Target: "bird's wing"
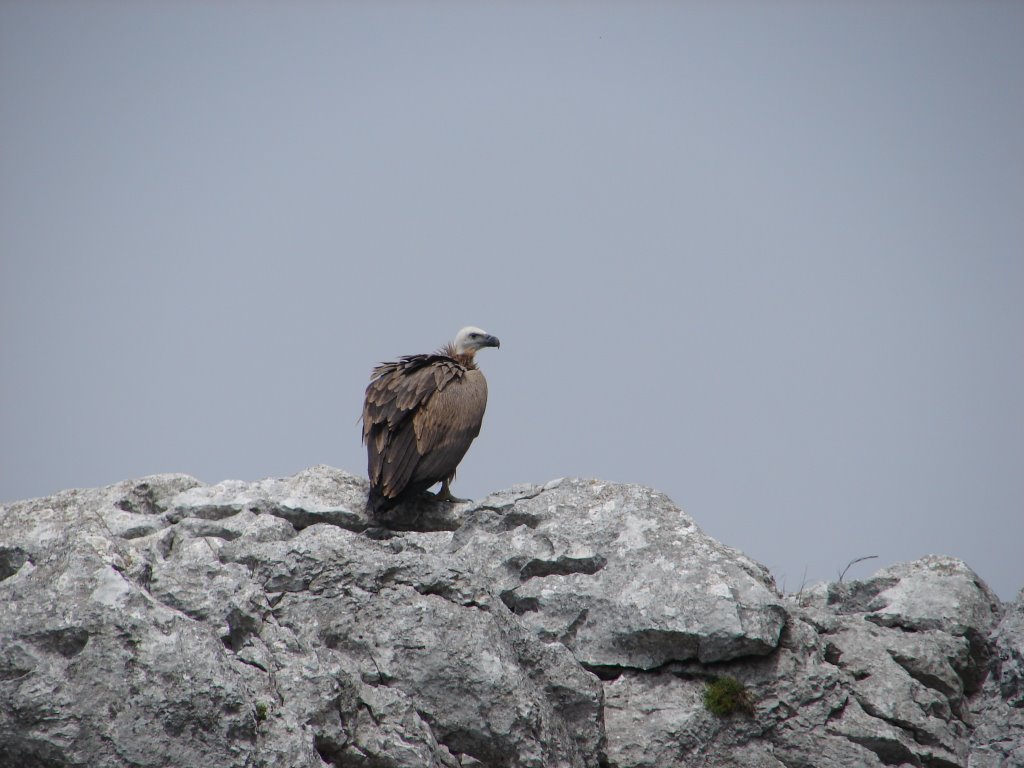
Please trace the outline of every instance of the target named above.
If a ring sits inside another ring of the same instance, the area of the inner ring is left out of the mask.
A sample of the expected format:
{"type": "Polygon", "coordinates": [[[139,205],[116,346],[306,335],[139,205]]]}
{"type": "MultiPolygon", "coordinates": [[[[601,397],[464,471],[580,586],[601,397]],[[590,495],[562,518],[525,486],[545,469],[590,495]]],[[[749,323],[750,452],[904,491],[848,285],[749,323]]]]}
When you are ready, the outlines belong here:
{"type": "Polygon", "coordinates": [[[386,497],[395,498],[405,489],[420,462],[422,452],[414,425],[414,416],[424,408],[438,391],[447,387],[452,381],[465,373],[465,368],[447,358],[436,355],[417,355],[403,358],[396,362],[383,364],[374,370],[374,376],[367,389],[363,412],[363,439],[368,448],[368,470],[371,483],[386,497]]]}

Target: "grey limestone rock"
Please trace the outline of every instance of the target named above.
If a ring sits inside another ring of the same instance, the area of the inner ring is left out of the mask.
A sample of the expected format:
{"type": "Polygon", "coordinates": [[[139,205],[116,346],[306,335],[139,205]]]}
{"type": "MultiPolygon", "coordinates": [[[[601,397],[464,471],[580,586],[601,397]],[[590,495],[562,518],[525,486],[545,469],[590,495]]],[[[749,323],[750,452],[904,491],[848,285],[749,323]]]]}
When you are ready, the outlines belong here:
{"type": "Polygon", "coordinates": [[[0,506],[0,767],[98,766],[495,767],[731,766],[778,768],[894,765],[991,768],[1021,765],[1024,745],[1024,597],[1005,608],[960,560],[933,557],[889,568],[860,583],[820,585],[797,596],[781,597],[764,568],[708,537],[665,496],[643,487],[570,479],[502,491],[473,504],[410,504],[382,520],[366,514],[364,479],[320,465],[289,478],[207,485],[183,475],[163,475],[0,506]],[[720,718],[704,708],[703,688],[718,675],[731,675],[747,686],[753,711],[720,718]]]}
{"type": "Polygon", "coordinates": [[[484,500],[471,510],[453,540],[455,554],[479,572],[488,572],[508,606],[543,640],[563,643],[588,667],[617,666],[651,669],[672,661],[696,658],[706,663],[772,652],[787,618],[782,602],[766,569],[702,533],[693,520],[662,494],[640,486],[611,484],[587,480],[565,480],[515,494],[512,508],[502,493],[484,500]]]}
{"type": "MultiPolygon", "coordinates": [[[[1000,607],[989,589],[960,560],[931,557],[885,570],[866,582],[824,585],[788,600],[789,620],[777,652],[765,657],[751,656],[710,667],[692,662],[668,664],[652,675],[630,673],[606,683],[605,715],[609,762],[613,766],[681,765],[807,768],[822,766],[966,766],[971,759],[972,703],[979,700],[979,683],[990,658],[986,644],[968,638],[987,637],[999,619],[1000,607]],[[724,723],[704,710],[701,693],[710,678],[726,673],[745,683],[755,703],[753,716],[737,714],[724,723]]],[[[1006,710],[997,711],[994,719],[1003,724],[1006,710]]]]}
{"type": "Polygon", "coordinates": [[[982,694],[974,700],[972,709],[975,720],[975,727],[972,735],[969,768],[1009,768],[1013,766],[1024,766],[1024,589],[1015,601],[1009,605],[1000,624],[992,636],[991,672],[983,683],[982,694]]]}

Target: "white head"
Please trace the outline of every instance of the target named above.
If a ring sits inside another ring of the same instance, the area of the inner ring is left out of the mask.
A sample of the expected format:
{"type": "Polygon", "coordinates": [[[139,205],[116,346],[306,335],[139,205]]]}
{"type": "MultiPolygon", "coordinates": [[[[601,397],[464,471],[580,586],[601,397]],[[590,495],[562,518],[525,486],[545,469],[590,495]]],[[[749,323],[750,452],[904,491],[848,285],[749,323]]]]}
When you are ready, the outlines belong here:
{"type": "Polygon", "coordinates": [[[498,339],[477,327],[469,326],[460,330],[456,335],[452,345],[456,354],[463,355],[467,354],[471,356],[478,350],[485,347],[499,347],[500,343],[498,339]]]}

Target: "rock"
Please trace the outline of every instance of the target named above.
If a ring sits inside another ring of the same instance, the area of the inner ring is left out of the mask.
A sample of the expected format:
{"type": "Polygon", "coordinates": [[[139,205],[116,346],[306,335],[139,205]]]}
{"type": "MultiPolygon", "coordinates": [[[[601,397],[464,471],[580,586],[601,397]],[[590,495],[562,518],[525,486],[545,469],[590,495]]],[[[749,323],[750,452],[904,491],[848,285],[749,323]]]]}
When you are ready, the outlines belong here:
{"type": "MultiPolygon", "coordinates": [[[[1000,601],[982,580],[963,561],[950,557],[926,556],[916,561],[898,564],[881,570],[868,583],[882,587],[869,605],[869,620],[884,626],[894,626],[914,631],[937,629],[958,635],[986,633],[999,621],[1000,601]]],[[[834,594],[841,593],[841,585],[835,585],[834,594]]]]}
{"type": "Polygon", "coordinates": [[[520,625],[502,602],[483,593],[481,602],[450,600],[428,590],[448,569],[437,552],[448,546],[450,535],[418,531],[384,541],[365,535],[378,522],[361,517],[366,491],[364,481],[328,468],[314,468],[289,479],[201,486],[191,478],[164,476],[8,506],[0,513],[2,625],[0,629],[0,765],[291,765],[456,766],[464,752],[491,766],[597,766],[603,748],[600,683],[561,646],[542,643],[520,625]]]}
{"type": "Polygon", "coordinates": [[[1005,609],[970,569],[956,559],[932,557],[888,568],[863,582],[823,585],[783,599],[764,568],[708,537],[666,497],[646,488],[575,479],[509,489],[472,504],[418,504],[398,509],[386,520],[366,516],[366,481],[322,465],[283,479],[205,485],[185,475],[162,475],[0,507],[0,766],[309,766],[555,767],[718,766],[781,768],[896,765],[989,768],[1024,763],[1024,595],[1005,609]],[[753,713],[713,716],[703,705],[704,686],[720,674],[738,679],[749,692],[753,713]]]}
{"type": "MultiPolygon", "coordinates": [[[[96,549],[87,532],[92,523],[77,526],[68,517],[64,534],[48,539],[45,549],[34,549],[25,541],[30,561],[0,584],[3,599],[0,671],[2,694],[0,736],[0,765],[134,765],[165,764],[153,756],[166,754],[169,761],[181,765],[244,765],[243,749],[256,743],[257,733],[246,679],[234,667],[218,637],[209,628],[154,600],[111,564],[109,552],[96,549]]],[[[58,518],[49,515],[46,527],[58,518]]]]}
{"type": "Polygon", "coordinates": [[[1024,589],[1013,603],[1009,605],[1002,620],[991,638],[992,652],[990,673],[984,682],[981,695],[974,702],[973,711],[975,726],[971,739],[970,758],[968,764],[970,768],[1005,768],[1009,766],[1024,766],[1024,589]]]}
{"type": "Polygon", "coordinates": [[[542,640],[563,643],[587,667],[618,666],[652,669],[671,661],[697,658],[705,663],[770,652],[775,648],[787,616],[767,570],[703,534],[693,521],[664,495],[639,486],[606,484],[597,481],[567,480],[540,488],[519,490],[510,498],[500,494],[484,500],[467,514],[466,522],[455,534],[452,548],[469,570],[487,573],[507,604],[542,640]]]}
{"type": "Polygon", "coordinates": [[[402,692],[440,743],[496,766],[516,754],[515,765],[597,765],[601,734],[596,726],[600,711],[600,684],[574,663],[566,648],[543,645],[525,631],[500,601],[466,602],[431,593],[429,586],[445,564],[434,556],[366,538],[339,528],[312,526],[285,543],[273,542],[254,546],[244,555],[253,577],[269,591],[275,622],[289,629],[302,647],[321,648],[343,660],[347,671],[364,686],[402,692]]]}
{"type": "MultiPolygon", "coordinates": [[[[971,695],[978,692],[979,670],[984,670],[989,656],[988,643],[969,640],[989,634],[1001,611],[990,590],[959,560],[932,557],[884,570],[864,583],[823,585],[788,601],[789,620],[777,651],[766,657],[751,656],[712,666],[691,662],[667,664],[655,674],[625,674],[607,683],[605,711],[609,766],[699,765],[748,767],[761,766],[876,766],[905,764],[919,766],[965,766],[971,758],[971,695]],[[723,723],[704,710],[701,693],[705,684],[718,674],[730,674],[746,685],[755,703],[754,717],[735,716],[723,723]]],[[[1006,710],[993,711],[993,729],[1005,723],[1006,710]]],[[[1014,628],[1008,634],[1020,640],[1024,632],[1014,628]]]]}

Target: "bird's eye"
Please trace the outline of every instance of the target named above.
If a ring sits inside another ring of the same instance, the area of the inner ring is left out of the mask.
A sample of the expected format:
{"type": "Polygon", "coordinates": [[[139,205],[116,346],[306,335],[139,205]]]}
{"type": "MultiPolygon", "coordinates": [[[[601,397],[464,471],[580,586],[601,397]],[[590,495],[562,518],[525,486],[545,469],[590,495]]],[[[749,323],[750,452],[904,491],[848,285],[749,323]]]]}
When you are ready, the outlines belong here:
{"type": "Polygon", "coordinates": [[[476,339],[474,338],[479,338],[479,334],[474,332],[470,334],[470,337],[476,339]]]}

